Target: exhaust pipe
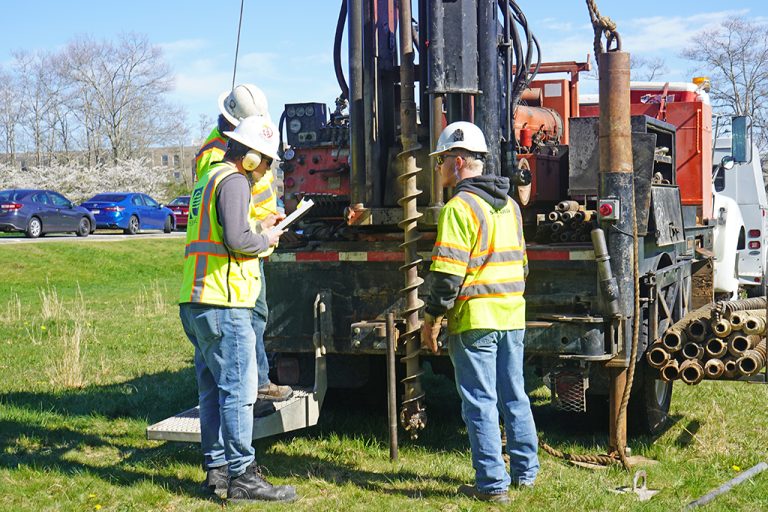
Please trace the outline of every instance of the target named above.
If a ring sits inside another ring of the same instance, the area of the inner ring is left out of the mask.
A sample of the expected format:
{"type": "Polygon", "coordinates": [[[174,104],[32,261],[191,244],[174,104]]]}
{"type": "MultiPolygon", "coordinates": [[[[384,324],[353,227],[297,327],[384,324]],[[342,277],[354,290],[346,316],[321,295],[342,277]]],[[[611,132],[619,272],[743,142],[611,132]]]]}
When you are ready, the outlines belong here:
{"type": "Polygon", "coordinates": [[[678,363],[675,359],[671,359],[662,369],[661,367],[660,374],[663,381],[669,382],[675,380],[679,377],[679,367],[678,363]]]}
{"type": "Polygon", "coordinates": [[[706,355],[712,358],[718,359],[724,356],[727,352],[727,343],[721,338],[710,338],[707,342],[705,351],[706,355]]]}
{"type": "Polygon", "coordinates": [[[723,362],[719,359],[710,359],[705,362],[704,368],[704,372],[706,376],[710,379],[717,379],[722,376],[725,370],[725,366],[723,362]]]}
{"type": "Polygon", "coordinates": [[[704,373],[702,365],[696,360],[692,359],[688,359],[681,364],[679,368],[679,373],[682,381],[690,385],[698,384],[704,378],[704,373]]]}
{"type": "Polygon", "coordinates": [[[646,357],[648,363],[652,368],[660,369],[668,363],[670,359],[670,354],[663,346],[656,344],[647,352],[646,357]]]}

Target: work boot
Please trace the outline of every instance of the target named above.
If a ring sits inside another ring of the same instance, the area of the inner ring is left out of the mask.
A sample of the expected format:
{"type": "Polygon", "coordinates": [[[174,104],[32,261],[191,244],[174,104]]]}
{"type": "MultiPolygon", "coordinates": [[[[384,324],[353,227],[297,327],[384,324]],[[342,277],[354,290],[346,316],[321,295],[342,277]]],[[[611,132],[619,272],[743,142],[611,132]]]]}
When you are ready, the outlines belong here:
{"type": "Polygon", "coordinates": [[[207,471],[205,480],[202,482],[201,487],[206,494],[214,494],[222,499],[226,498],[228,483],[228,465],[225,465],[213,468],[209,468],[207,471]]]}
{"type": "Polygon", "coordinates": [[[474,486],[463,484],[458,489],[458,493],[470,497],[483,501],[498,503],[509,503],[511,501],[507,492],[499,493],[485,493],[480,491],[474,486]]]}
{"type": "Polygon", "coordinates": [[[273,384],[271,381],[266,385],[259,388],[257,398],[260,400],[266,400],[276,402],[287,400],[293,395],[293,390],[290,386],[273,384]]]}
{"type": "Polygon", "coordinates": [[[296,500],[297,495],[294,487],[287,485],[273,486],[261,475],[255,462],[254,462],[246,468],[244,473],[236,477],[230,478],[227,497],[230,502],[237,503],[257,501],[275,501],[284,502],[296,500]]]}

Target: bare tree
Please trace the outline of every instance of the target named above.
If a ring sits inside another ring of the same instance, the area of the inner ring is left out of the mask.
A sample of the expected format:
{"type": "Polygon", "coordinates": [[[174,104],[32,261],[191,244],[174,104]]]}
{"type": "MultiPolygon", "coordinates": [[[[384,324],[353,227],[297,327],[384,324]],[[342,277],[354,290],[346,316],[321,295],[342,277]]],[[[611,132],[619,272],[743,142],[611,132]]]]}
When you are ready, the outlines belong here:
{"type": "Polygon", "coordinates": [[[8,163],[13,167],[16,163],[16,139],[17,127],[20,121],[21,111],[18,97],[20,94],[18,81],[15,76],[0,69],[0,134],[2,135],[3,143],[8,160],[8,163]]]}
{"type": "Polygon", "coordinates": [[[668,72],[664,59],[657,57],[646,57],[631,55],[631,66],[632,80],[643,81],[652,81],[659,76],[662,76],[668,72]]]}
{"type": "Polygon", "coordinates": [[[713,106],[727,114],[751,116],[753,121],[753,134],[762,154],[768,149],[768,102],[766,98],[768,91],[768,26],[750,22],[742,18],[724,20],[718,28],[702,31],[682,53],[683,57],[697,63],[696,72],[710,77],[712,86],[710,93],[713,106]]]}
{"type": "Polygon", "coordinates": [[[154,118],[168,114],[167,105],[163,95],[172,88],[170,68],[163,59],[160,48],[149,43],[145,36],[134,34],[120,35],[117,43],[96,43],[87,38],[81,38],[71,43],[65,52],[65,62],[62,67],[62,72],[78,90],[81,102],[79,115],[87,128],[97,128],[101,131],[88,133],[89,146],[98,147],[96,141],[101,134],[110,147],[112,161],[138,156],[139,151],[153,144],[161,134],[152,129],[154,118]]]}

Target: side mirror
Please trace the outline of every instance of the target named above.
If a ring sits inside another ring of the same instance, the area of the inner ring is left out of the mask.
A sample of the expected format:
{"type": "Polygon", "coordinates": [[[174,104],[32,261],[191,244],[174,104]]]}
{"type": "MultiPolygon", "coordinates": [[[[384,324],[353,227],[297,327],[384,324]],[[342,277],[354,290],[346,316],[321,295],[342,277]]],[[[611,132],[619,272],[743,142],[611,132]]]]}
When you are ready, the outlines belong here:
{"type": "Polygon", "coordinates": [[[750,116],[734,116],[731,121],[732,141],[732,154],[735,161],[741,163],[747,163],[752,161],[752,152],[751,135],[752,125],[750,116]]]}
{"type": "Polygon", "coordinates": [[[734,166],[736,162],[734,157],[729,155],[727,155],[722,158],[720,165],[723,169],[728,170],[732,169],[734,166]]]}

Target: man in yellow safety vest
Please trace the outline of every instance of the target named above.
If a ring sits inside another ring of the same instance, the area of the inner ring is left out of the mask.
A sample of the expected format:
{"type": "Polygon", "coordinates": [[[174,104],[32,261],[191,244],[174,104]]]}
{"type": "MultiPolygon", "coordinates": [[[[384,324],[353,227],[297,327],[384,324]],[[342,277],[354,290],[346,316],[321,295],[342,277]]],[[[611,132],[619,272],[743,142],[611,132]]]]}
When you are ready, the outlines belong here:
{"type": "Polygon", "coordinates": [[[291,501],[297,494],[292,486],[273,486],[262,477],[258,469],[252,444],[253,424],[253,406],[257,398],[258,382],[256,356],[256,336],[250,319],[260,291],[261,281],[258,255],[276,244],[282,232],[274,227],[278,217],[273,215],[255,227],[250,222],[250,178],[259,179],[278,156],[278,129],[265,117],[254,116],[243,119],[233,131],[224,132],[229,141],[222,162],[214,164],[195,186],[191,193],[182,285],[180,293],[180,317],[186,334],[195,348],[194,360],[198,387],[202,451],[207,472],[204,487],[221,496],[226,492],[229,501],[291,501]]]}
{"type": "MultiPolygon", "coordinates": [[[[212,165],[222,160],[228,139],[225,133],[235,128],[243,118],[251,116],[263,116],[269,120],[268,103],[266,97],[260,88],[252,84],[240,84],[230,91],[225,91],[219,96],[218,103],[220,112],[217,123],[198,152],[196,158],[196,171],[198,180],[205,175],[212,165]]],[[[263,259],[259,263],[261,268],[262,282],[261,291],[252,313],[252,323],[257,336],[256,349],[259,379],[259,400],[280,401],[290,398],[293,393],[291,386],[273,384],[269,378],[269,364],[264,344],[264,336],[268,315],[268,308],[266,298],[266,288],[263,278],[263,259]]],[[[251,223],[255,225],[278,212],[275,177],[271,169],[267,169],[263,176],[253,183],[250,215],[251,223]]],[[[262,258],[269,256],[275,248],[271,247],[259,255],[262,258]]]]}
{"type": "Polygon", "coordinates": [[[523,379],[523,342],[525,327],[525,302],[523,296],[527,271],[527,261],[520,208],[508,195],[509,182],[506,177],[483,175],[483,162],[488,150],[483,132],[474,124],[460,121],[448,125],[440,135],[435,152],[436,170],[445,186],[454,187],[454,195],[441,210],[431,266],[432,279],[421,331],[422,346],[435,352],[442,319],[447,316],[449,354],[455,370],[455,381],[462,403],[462,415],[468,430],[473,466],[476,472],[475,486],[461,485],[459,492],[482,500],[508,503],[508,486],[531,487],[539,470],[536,430],[523,379]],[[510,474],[502,457],[499,409],[503,416],[510,462],[510,474]]]}

